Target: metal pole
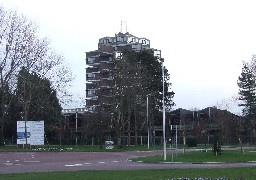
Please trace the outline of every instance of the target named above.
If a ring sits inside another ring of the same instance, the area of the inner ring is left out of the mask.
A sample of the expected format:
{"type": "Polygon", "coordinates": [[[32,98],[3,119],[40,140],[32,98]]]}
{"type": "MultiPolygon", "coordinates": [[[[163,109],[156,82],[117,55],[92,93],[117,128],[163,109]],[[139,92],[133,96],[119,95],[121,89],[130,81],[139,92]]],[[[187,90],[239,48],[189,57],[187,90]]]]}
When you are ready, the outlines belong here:
{"type": "Polygon", "coordinates": [[[164,84],[165,80],[164,71],[164,64],[163,66],[164,59],[161,58],[161,53],[160,55],[160,59],[162,62],[162,70],[163,86],[163,94],[162,92],[163,98],[163,137],[164,153],[164,161],[166,161],[166,145],[165,130],[165,123],[166,125],[165,118],[165,109],[164,94],[164,84]]]}
{"type": "Polygon", "coordinates": [[[77,145],[77,111],[76,113],[76,147],[77,145]]]}
{"type": "Polygon", "coordinates": [[[147,95],[147,126],[148,136],[147,134],[148,138],[147,136],[148,150],[149,148],[149,117],[148,104],[148,96],[150,95],[147,95]]]}
{"type": "Polygon", "coordinates": [[[210,106],[209,109],[209,116],[208,114],[209,118],[208,116],[209,120],[210,122],[210,115],[211,117],[210,113],[211,114],[210,106]]]}
{"type": "Polygon", "coordinates": [[[177,138],[178,140],[177,135],[177,124],[176,127],[176,150],[177,148],[177,138]]]}
{"type": "Polygon", "coordinates": [[[27,121],[25,117],[25,143],[26,147],[28,143],[27,132],[27,121]]]}

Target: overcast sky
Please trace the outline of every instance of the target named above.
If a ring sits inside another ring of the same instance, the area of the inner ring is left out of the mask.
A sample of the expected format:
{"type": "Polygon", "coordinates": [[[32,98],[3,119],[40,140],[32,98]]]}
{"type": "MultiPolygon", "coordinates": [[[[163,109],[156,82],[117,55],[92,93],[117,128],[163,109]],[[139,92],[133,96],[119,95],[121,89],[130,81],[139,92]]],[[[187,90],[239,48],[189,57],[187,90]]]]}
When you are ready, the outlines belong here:
{"type": "Polygon", "coordinates": [[[165,61],[165,65],[169,71],[173,90],[176,94],[174,100],[176,104],[175,108],[203,108],[216,105],[218,101],[221,101],[237,94],[238,90],[237,83],[237,79],[241,72],[242,60],[249,61],[256,52],[256,1],[252,0],[162,0],[155,1],[145,0],[89,0],[0,0],[0,4],[8,8],[13,8],[26,15],[30,19],[34,20],[39,26],[40,35],[43,37],[48,36],[52,41],[52,45],[57,51],[62,52],[70,65],[73,72],[76,76],[73,89],[74,93],[85,97],[85,52],[97,49],[98,38],[109,36],[113,36],[121,30],[121,21],[127,21],[127,31],[132,34],[138,37],[144,37],[150,39],[152,48],[161,49],[165,61]]]}

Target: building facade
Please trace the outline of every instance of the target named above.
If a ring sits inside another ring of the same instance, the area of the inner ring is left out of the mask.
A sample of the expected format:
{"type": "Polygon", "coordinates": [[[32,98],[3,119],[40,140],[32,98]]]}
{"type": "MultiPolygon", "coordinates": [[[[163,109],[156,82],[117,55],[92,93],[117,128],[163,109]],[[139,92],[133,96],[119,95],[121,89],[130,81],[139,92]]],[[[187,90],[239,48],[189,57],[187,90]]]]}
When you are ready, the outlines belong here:
{"type": "Polygon", "coordinates": [[[134,51],[138,52],[146,49],[150,49],[150,40],[143,38],[139,38],[128,33],[129,32],[124,33],[120,32],[113,37],[104,37],[99,40],[98,45],[98,49],[93,51],[86,52],[86,66],[87,64],[86,73],[86,106],[89,112],[96,112],[98,106],[103,104],[106,106],[112,103],[112,97],[114,82],[113,72],[115,67],[115,61],[121,58],[123,50],[127,50],[134,51]]]}
{"type": "MultiPolygon", "coordinates": [[[[167,121],[170,126],[174,136],[176,131],[177,130],[180,137],[185,136],[193,136],[197,138],[199,143],[207,142],[207,144],[212,144],[214,138],[217,134],[223,143],[238,143],[240,138],[244,137],[244,128],[242,122],[242,117],[234,114],[226,110],[221,110],[214,107],[208,107],[201,110],[197,110],[193,111],[180,108],[172,111],[171,110],[169,118],[167,121]]],[[[249,140],[243,139],[247,142],[249,140]]]]}

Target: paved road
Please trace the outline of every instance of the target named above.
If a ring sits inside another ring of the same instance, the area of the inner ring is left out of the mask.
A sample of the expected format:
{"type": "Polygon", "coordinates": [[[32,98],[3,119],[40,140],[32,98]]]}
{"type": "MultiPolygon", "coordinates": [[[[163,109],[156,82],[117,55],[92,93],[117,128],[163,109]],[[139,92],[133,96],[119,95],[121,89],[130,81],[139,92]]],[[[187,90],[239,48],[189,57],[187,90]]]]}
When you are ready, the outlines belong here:
{"type": "Polygon", "coordinates": [[[143,169],[161,169],[184,168],[214,168],[237,167],[256,167],[256,163],[240,163],[202,164],[180,163],[169,164],[159,163],[144,163],[134,162],[128,161],[129,158],[152,155],[162,154],[162,151],[138,151],[136,152],[0,152],[0,173],[13,173],[36,172],[65,171],[88,170],[120,170],[143,169]]]}

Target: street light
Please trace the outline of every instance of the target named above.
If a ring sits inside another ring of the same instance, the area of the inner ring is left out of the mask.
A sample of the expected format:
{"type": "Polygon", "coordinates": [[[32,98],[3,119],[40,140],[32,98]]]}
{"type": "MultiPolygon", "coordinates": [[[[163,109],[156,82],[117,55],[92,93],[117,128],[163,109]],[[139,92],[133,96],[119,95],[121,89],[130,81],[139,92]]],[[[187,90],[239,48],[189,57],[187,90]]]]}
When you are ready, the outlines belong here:
{"type": "Polygon", "coordinates": [[[76,147],[77,145],[77,124],[78,112],[76,110],[76,123],[75,127],[76,135],[76,147]]]}
{"type": "Polygon", "coordinates": [[[163,110],[163,137],[164,153],[164,160],[166,160],[166,145],[165,130],[165,126],[166,122],[165,117],[165,109],[164,94],[164,84],[165,80],[164,71],[164,66],[163,64],[164,60],[165,59],[161,58],[161,50],[154,49],[154,55],[157,56],[160,61],[161,61],[162,65],[162,75],[163,87],[162,94],[163,110]]]}
{"type": "Polygon", "coordinates": [[[166,160],[166,147],[165,128],[166,121],[165,116],[165,109],[164,94],[164,84],[165,80],[164,71],[164,66],[163,64],[164,60],[165,59],[161,58],[161,53],[160,55],[160,60],[162,63],[162,70],[163,86],[163,91],[162,93],[163,97],[163,101],[162,99],[163,103],[163,135],[164,151],[164,160],[166,160]]]}
{"type": "Polygon", "coordinates": [[[148,99],[149,93],[147,96],[147,126],[148,136],[147,134],[148,138],[147,136],[148,146],[148,150],[149,148],[149,116],[148,103],[148,99]]]}

